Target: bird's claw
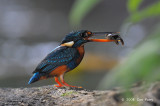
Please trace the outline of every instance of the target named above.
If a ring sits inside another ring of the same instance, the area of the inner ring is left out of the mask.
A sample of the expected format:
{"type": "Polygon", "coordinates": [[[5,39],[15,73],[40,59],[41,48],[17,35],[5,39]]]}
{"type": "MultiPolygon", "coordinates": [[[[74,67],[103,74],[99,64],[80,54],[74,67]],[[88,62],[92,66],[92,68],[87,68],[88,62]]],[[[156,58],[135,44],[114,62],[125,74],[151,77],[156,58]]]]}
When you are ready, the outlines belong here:
{"type": "Polygon", "coordinates": [[[64,87],[64,85],[55,84],[54,86],[57,87],[64,87]]]}
{"type": "Polygon", "coordinates": [[[84,88],[80,86],[69,86],[56,84],[53,86],[58,87],[63,87],[67,86],[65,87],[77,88],[84,88]]]}
{"type": "Polygon", "coordinates": [[[83,88],[80,86],[69,86],[67,87],[76,88],[83,88]]]}
{"type": "Polygon", "coordinates": [[[75,88],[84,88],[80,86],[79,86],[75,86],[75,88]]]}

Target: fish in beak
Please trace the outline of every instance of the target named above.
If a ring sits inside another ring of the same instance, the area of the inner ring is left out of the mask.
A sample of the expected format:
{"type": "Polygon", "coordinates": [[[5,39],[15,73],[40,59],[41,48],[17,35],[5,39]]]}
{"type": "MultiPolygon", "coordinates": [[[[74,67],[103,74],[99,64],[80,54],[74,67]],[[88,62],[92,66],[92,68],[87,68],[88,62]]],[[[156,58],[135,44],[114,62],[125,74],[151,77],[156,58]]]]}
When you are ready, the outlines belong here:
{"type": "Polygon", "coordinates": [[[123,45],[124,45],[124,41],[123,40],[120,36],[119,33],[121,32],[92,32],[92,36],[101,36],[101,35],[105,36],[105,39],[100,39],[88,38],[88,41],[91,42],[115,42],[118,46],[119,42],[123,45]]]}

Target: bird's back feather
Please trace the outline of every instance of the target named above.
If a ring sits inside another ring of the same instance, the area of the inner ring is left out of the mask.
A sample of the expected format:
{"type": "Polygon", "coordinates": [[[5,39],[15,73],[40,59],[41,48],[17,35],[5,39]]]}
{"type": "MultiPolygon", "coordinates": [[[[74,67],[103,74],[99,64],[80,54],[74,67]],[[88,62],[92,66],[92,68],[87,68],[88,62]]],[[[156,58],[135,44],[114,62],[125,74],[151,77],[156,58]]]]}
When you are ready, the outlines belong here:
{"type": "Polygon", "coordinates": [[[41,63],[39,63],[39,64],[33,73],[39,72],[39,73],[44,75],[47,74],[48,74],[53,70],[59,66],[64,65],[66,65],[77,57],[78,56],[75,56],[79,54],[77,50],[78,49],[72,48],[71,48],[63,46],[60,46],[54,50],[49,54],[46,56],[44,60],[43,59],[41,63]]]}

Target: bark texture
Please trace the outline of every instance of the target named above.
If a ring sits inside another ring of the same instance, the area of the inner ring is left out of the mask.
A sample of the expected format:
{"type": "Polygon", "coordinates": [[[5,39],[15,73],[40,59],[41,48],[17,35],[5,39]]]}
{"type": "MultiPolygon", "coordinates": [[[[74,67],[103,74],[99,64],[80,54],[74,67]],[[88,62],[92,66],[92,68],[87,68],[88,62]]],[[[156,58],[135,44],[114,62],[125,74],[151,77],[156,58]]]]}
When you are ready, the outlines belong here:
{"type": "Polygon", "coordinates": [[[83,89],[67,88],[57,88],[53,86],[36,87],[30,88],[0,88],[0,106],[50,106],[98,106],[125,106],[132,105],[134,106],[135,104],[139,105],[150,106],[159,106],[160,104],[160,83],[158,82],[148,86],[149,87],[139,85],[139,86],[136,85],[129,90],[131,95],[133,96],[129,97],[126,97],[125,94],[126,91],[119,88],[113,90],[99,91],[91,91],[83,89]]]}

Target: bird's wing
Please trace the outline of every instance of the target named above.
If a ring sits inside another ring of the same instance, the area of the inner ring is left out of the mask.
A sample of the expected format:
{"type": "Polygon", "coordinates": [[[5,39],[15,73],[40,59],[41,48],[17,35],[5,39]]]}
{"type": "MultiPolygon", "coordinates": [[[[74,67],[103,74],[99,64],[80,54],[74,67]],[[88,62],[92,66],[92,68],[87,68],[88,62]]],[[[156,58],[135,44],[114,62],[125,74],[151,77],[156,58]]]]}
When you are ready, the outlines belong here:
{"type": "Polygon", "coordinates": [[[75,58],[75,55],[77,51],[76,49],[62,46],[60,46],[58,47],[45,57],[45,58],[37,67],[33,73],[34,73],[38,72],[43,73],[45,74],[50,72],[55,69],[55,68],[59,66],[68,64],[71,60],[75,58]]]}

